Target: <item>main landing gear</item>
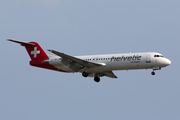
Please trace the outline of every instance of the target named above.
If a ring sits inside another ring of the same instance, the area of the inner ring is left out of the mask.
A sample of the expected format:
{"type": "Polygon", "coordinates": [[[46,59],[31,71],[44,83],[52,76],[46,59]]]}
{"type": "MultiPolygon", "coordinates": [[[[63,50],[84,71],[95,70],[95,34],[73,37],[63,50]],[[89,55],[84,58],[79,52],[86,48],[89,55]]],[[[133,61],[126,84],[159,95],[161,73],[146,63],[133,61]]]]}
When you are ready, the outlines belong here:
{"type": "MultiPolygon", "coordinates": [[[[88,77],[89,74],[85,71],[83,72],[82,73],[83,78],[84,77],[88,77]]],[[[100,82],[100,78],[97,76],[95,76],[94,79],[95,82],[100,82]]]]}
{"type": "Polygon", "coordinates": [[[88,77],[88,73],[84,71],[82,74],[83,77],[88,77]]]}
{"type": "Polygon", "coordinates": [[[94,76],[94,81],[96,82],[100,82],[100,78],[96,76],[95,78],[94,76]]]}
{"type": "Polygon", "coordinates": [[[153,75],[155,75],[155,72],[153,71],[150,73],[153,75]]]}

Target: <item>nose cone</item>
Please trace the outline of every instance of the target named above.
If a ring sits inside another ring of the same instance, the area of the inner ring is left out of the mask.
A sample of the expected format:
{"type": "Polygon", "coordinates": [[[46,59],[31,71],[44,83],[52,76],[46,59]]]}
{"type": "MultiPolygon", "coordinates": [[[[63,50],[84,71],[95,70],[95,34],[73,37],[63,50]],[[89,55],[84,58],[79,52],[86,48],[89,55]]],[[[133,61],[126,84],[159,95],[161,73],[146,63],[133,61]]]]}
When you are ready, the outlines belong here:
{"type": "Polygon", "coordinates": [[[171,61],[168,59],[165,60],[165,65],[167,66],[171,64],[171,61]]]}

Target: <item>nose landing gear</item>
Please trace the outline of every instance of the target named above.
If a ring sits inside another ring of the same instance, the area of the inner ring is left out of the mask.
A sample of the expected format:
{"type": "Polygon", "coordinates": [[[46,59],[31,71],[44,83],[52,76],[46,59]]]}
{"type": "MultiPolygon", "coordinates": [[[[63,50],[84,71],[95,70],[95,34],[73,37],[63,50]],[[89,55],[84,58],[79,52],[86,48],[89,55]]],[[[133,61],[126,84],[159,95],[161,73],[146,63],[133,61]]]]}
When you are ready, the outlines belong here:
{"type": "Polygon", "coordinates": [[[154,71],[157,70],[161,70],[161,67],[153,67],[153,71],[151,72],[152,75],[155,75],[155,72],[154,71]]]}

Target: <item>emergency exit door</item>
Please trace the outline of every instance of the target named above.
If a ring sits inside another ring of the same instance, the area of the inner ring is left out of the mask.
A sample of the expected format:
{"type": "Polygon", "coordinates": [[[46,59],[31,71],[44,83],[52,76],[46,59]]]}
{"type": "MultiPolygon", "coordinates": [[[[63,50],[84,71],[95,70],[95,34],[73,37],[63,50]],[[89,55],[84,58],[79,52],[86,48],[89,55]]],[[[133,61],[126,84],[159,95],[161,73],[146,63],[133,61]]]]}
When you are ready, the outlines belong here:
{"type": "Polygon", "coordinates": [[[146,63],[151,63],[151,57],[150,59],[151,55],[147,55],[146,58],[146,63]]]}

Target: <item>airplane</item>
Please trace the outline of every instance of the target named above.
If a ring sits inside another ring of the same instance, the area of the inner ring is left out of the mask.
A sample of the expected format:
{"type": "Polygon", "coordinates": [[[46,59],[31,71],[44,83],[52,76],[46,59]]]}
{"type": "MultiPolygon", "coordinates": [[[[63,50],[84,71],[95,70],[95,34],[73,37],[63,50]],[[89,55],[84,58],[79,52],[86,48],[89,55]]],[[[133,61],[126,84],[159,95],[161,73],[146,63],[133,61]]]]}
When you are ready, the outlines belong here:
{"type": "Polygon", "coordinates": [[[171,64],[171,61],[163,56],[162,54],[155,52],[130,53],[118,54],[97,55],[77,56],[72,56],[53,50],[47,50],[52,53],[56,55],[57,56],[51,55],[47,55],[41,47],[37,42],[25,42],[9,39],[6,40],[17,43],[25,47],[31,59],[30,64],[32,66],[48,69],[57,71],[61,72],[72,73],[78,72],[82,73],[83,78],[84,77],[94,77],[94,81],[96,82],[100,82],[100,77],[106,76],[112,78],[117,78],[117,77],[113,72],[113,70],[123,70],[144,69],[150,69],[154,70],[150,73],[155,76],[155,70],[161,70],[162,67],[165,67],[171,64]]]}

